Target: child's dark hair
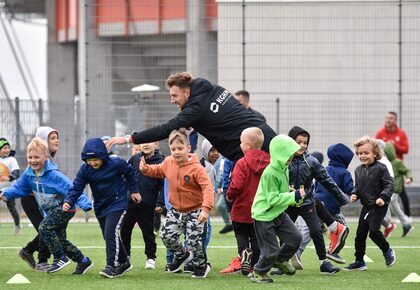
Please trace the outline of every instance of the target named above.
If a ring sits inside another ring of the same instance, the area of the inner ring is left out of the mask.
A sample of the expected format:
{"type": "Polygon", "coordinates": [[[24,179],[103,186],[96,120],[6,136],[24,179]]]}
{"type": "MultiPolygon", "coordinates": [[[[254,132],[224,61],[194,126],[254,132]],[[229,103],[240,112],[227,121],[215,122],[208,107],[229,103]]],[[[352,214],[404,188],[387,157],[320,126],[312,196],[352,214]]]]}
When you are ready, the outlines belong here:
{"type": "Polygon", "coordinates": [[[169,145],[171,145],[175,140],[179,142],[184,145],[188,146],[189,144],[189,142],[187,132],[185,128],[179,128],[178,130],[174,130],[170,133],[169,138],[169,145]]]}
{"type": "Polygon", "coordinates": [[[354,143],[354,146],[356,151],[356,155],[358,155],[358,151],[359,147],[368,143],[369,144],[372,146],[372,151],[375,156],[375,160],[377,161],[381,159],[382,157],[382,152],[380,147],[376,139],[369,136],[363,136],[354,143]]]}

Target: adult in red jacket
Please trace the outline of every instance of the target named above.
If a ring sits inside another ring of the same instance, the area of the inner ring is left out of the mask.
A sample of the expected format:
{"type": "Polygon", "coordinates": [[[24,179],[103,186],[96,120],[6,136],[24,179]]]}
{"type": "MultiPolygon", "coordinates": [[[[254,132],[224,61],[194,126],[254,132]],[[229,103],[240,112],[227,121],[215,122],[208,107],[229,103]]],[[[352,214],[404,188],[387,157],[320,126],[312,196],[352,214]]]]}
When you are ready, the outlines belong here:
{"type": "Polygon", "coordinates": [[[407,154],[409,150],[409,143],[408,139],[404,130],[398,127],[397,122],[397,113],[391,111],[386,114],[384,127],[378,130],[375,138],[385,140],[383,141],[391,143],[395,146],[397,158],[403,160],[403,154],[407,154]]]}
{"type": "MultiPolygon", "coordinates": [[[[397,126],[397,113],[390,111],[386,114],[384,127],[377,131],[376,136],[377,139],[381,139],[387,142],[391,143],[395,146],[397,158],[403,161],[403,154],[407,154],[409,150],[409,143],[408,139],[404,130],[397,126]]],[[[400,195],[401,200],[403,204],[405,214],[408,216],[411,216],[409,201],[405,187],[403,185],[403,189],[400,195]]]]}

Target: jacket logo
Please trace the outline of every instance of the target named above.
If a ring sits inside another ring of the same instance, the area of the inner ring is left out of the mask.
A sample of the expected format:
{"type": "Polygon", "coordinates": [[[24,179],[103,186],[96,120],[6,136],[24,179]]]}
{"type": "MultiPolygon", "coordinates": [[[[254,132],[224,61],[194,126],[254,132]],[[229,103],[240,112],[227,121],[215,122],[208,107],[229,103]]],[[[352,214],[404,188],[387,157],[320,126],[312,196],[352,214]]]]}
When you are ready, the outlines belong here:
{"type": "Polygon", "coordinates": [[[210,105],[210,109],[213,113],[217,113],[219,110],[219,106],[216,102],[212,102],[210,105]]]}
{"type": "Polygon", "coordinates": [[[190,180],[190,176],[189,175],[185,175],[184,178],[184,180],[187,184],[190,180]]]}

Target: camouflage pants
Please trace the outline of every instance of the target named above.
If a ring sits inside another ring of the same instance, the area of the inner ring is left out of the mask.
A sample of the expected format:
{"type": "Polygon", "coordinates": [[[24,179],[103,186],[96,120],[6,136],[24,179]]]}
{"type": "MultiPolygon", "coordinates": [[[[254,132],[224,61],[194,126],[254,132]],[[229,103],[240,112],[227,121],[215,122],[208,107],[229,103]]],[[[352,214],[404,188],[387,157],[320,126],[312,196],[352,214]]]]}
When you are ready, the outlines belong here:
{"type": "Polygon", "coordinates": [[[167,217],[161,232],[162,240],[164,244],[174,255],[174,260],[180,259],[183,255],[184,248],[180,238],[183,233],[186,232],[186,240],[188,248],[192,249],[193,257],[193,266],[203,268],[207,263],[207,259],[204,242],[207,233],[207,223],[201,224],[198,221],[198,217],[202,209],[200,209],[187,213],[183,213],[179,212],[173,208],[168,210],[167,217]]]}
{"type": "Polygon", "coordinates": [[[68,256],[71,259],[76,262],[80,262],[84,257],[80,250],[69,241],[66,238],[66,230],[69,220],[74,216],[75,212],[64,212],[59,209],[53,209],[48,212],[47,216],[43,219],[39,226],[39,233],[41,237],[47,245],[49,250],[53,255],[55,259],[62,257],[64,255],[68,256]]]}

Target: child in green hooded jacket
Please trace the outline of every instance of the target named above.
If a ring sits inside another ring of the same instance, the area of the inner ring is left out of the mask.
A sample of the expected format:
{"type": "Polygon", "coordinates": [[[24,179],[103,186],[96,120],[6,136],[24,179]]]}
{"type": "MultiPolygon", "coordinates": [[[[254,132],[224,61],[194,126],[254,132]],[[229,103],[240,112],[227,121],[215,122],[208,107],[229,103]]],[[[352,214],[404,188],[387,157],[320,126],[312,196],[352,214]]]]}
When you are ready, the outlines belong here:
{"type": "Polygon", "coordinates": [[[288,165],[293,155],[301,148],[293,139],[285,135],[280,135],[273,138],[269,145],[270,157],[270,162],[262,174],[258,188],[252,205],[251,212],[258,242],[261,252],[258,261],[254,267],[254,271],[251,277],[251,281],[256,282],[268,283],[274,281],[266,274],[273,266],[279,268],[286,274],[294,274],[295,270],[287,261],[290,259],[299,247],[302,238],[301,234],[289,217],[285,212],[289,205],[294,205],[302,200],[304,196],[304,190],[300,189],[295,191],[289,189],[289,176],[288,165]],[[280,247],[277,236],[283,243],[280,247]]]}

